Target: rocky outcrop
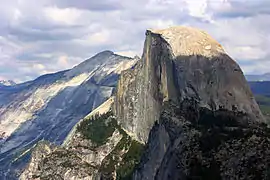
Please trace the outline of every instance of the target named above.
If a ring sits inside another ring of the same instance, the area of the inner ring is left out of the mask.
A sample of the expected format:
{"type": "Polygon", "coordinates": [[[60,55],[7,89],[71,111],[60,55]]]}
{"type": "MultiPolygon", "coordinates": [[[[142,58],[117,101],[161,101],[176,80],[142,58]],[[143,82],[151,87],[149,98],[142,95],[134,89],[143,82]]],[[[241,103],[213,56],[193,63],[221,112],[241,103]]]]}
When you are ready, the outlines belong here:
{"type": "Polygon", "coordinates": [[[29,177],[32,177],[32,173],[38,170],[39,166],[39,160],[44,158],[49,154],[55,149],[55,146],[49,143],[50,142],[40,141],[35,145],[34,150],[32,153],[32,158],[27,168],[21,175],[21,179],[32,179],[29,177]]]}
{"type": "Polygon", "coordinates": [[[244,113],[234,112],[223,109],[212,111],[207,108],[199,107],[196,101],[185,100],[179,105],[169,102],[164,103],[163,109],[159,121],[156,122],[150,133],[146,149],[140,164],[134,174],[133,179],[138,180],[155,180],[175,180],[179,179],[183,180],[194,179],[213,179],[217,180],[238,179],[248,180],[259,179],[266,180],[270,178],[269,174],[270,144],[270,129],[266,125],[255,122],[244,113]]]}
{"type": "MultiPolygon", "coordinates": [[[[197,29],[182,27],[176,27],[158,31],[147,31],[143,67],[147,67],[150,63],[154,64],[156,71],[153,77],[158,83],[155,87],[160,101],[158,108],[150,106],[150,102],[145,102],[159,114],[158,119],[151,119],[151,115],[140,121],[152,122],[153,126],[149,135],[146,149],[139,165],[133,175],[133,179],[140,180],[151,180],[204,179],[269,179],[269,165],[270,153],[269,149],[270,135],[264,119],[239,66],[227,55],[219,44],[205,33],[197,29]]],[[[120,117],[123,112],[121,104],[127,106],[128,98],[134,98],[121,93],[118,97],[120,107],[115,108],[120,117]]],[[[147,134],[147,127],[142,127],[139,122],[137,130],[141,132],[143,130],[147,134]]],[[[149,91],[148,96],[157,97],[153,93],[149,91]]],[[[141,111],[147,111],[149,108],[142,108],[141,111]]],[[[138,97],[140,97],[140,91],[137,91],[138,97]]]]}
{"type": "Polygon", "coordinates": [[[143,149],[143,145],[131,138],[118,124],[111,112],[111,106],[113,99],[111,98],[100,106],[76,125],[62,146],[56,146],[46,142],[39,142],[32,152],[30,163],[20,176],[20,180],[37,179],[63,179],[68,180],[72,179],[77,180],[108,179],[119,179],[123,178],[130,179],[135,167],[139,162],[143,149]]]}
{"type": "Polygon", "coordinates": [[[53,147],[49,143],[43,142],[38,144],[34,151],[32,152],[32,156],[31,161],[28,166],[26,170],[21,174],[20,179],[23,180],[27,180],[31,179],[35,180],[46,179],[67,179],[74,180],[78,179],[87,180],[91,180],[95,171],[95,167],[82,160],[77,154],[71,151],[57,147],[53,147]]]}
{"type": "Polygon", "coordinates": [[[187,27],[174,27],[164,30],[147,30],[142,59],[133,69],[123,72],[118,83],[115,106],[114,111],[124,129],[132,133],[135,138],[143,142],[147,142],[149,132],[155,122],[159,119],[163,102],[170,100],[180,103],[185,99],[195,99],[198,103],[200,107],[204,107],[210,110],[226,109],[231,111],[244,112],[255,121],[263,122],[265,121],[256,102],[241,70],[238,64],[227,55],[219,43],[217,42],[206,33],[198,29],[187,27]]]}

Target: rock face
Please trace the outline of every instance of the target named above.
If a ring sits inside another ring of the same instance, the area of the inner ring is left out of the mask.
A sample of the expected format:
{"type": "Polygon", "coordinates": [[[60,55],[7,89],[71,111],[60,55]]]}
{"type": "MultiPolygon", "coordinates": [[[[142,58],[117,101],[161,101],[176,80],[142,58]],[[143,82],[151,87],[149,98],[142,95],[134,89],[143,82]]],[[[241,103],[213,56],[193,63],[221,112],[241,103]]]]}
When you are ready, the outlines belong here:
{"type": "Polygon", "coordinates": [[[29,159],[29,155],[21,156],[19,155],[29,149],[40,140],[44,139],[59,145],[63,142],[69,132],[76,123],[109,98],[110,98],[116,86],[117,81],[121,71],[130,68],[136,63],[137,59],[134,59],[117,55],[110,51],[104,51],[87,60],[71,69],[53,74],[44,75],[36,79],[36,80],[13,86],[0,87],[0,179],[14,179],[14,171],[24,166],[29,159]]]}
{"type": "Polygon", "coordinates": [[[176,180],[201,179],[206,180],[211,179],[215,180],[240,179],[245,179],[249,180],[258,179],[264,179],[266,180],[270,178],[269,172],[270,146],[270,129],[264,125],[255,122],[244,113],[233,112],[223,109],[212,111],[207,108],[199,107],[196,101],[185,100],[179,105],[169,102],[165,102],[163,108],[159,121],[156,122],[150,133],[146,149],[140,164],[134,174],[133,179],[138,180],[176,180]]]}
{"type": "MultiPolygon", "coordinates": [[[[148,139],[141,139],[148,141],[146,149],[139,165],[133,175],[133,179],[140,180],[156,180],[221,179],[269,179],[269,167],[270,151],[268,151],[270,132],[264,123],[265,119],[262,115],[239,66],[227,55],[219,44],[205,33],[197,29],[182,27],[176,27],[163,30],[147,31],[143,60],[142,65],[144,73],[152,73],[149,83],[153,83],[155,92],[149,90],[145,106],[140,109],[146,114],[149,109],[157,114],[154,118],[150,116],[136,118],[129,121],[139,121],[136,128],[132,129],[137,138],[141,138],[139,132],[144,132],[146,138],[149,128],[141,125],[140,121],[147,121],[153,124],[148,139]],[[154,98],[159,106],[152,106],[149,98],[154,98]]],[[[129,127],[123,114],[134,111],[134,106],[122,108],[121,104],[128,106],[129,98],[135,98],[128,95],[130,90],[126,88],[126,93],[120,93],[117,98],[119,102],[115,108],[117,113],[123,122],[125,129],[129,127]]],[[[135,87],[132,91],[140,98],[140,87],[135,87]]],[[[145,75],[140,77],[149,77],[145,75]]],[[[136,108],[134,114],[136,115],[136,108]]]]}
{"type": "Polygon", "coordinates": [[[147,30],[142,59],[133,69],[123,72],[119,80],[114,111],[123,127],[125,129],[133,134],[135,138],[143,142],[147,142],[149,132],[155,122],[159,119],[163,102],[170,100],[180,103],[185,99],[195,99],[198,103],[200,107],[205,107],[211,110],[225,109],[233,111],[244,112],[255,121],[264,122],[265,120],[261,113],[242,72],[238,64],[227,55],[219,43],[218,43],[206,33],[198,29],[187,27],[174,27],[164,30],[147,30]]]}
{"type": "Polygon", "coordinates": [[[20,180],[37,179],[50,179],[81,180],[104,179],[131,179],[134,168],[139,162],[141,156],[143,145],[135,141],[123,131],[111,113],[111,105],[113,101],[110,99],[107,101],[76,125],[71,133],[68,137],[63,146],[54,146],[45,142],[40,142],[33,150],[30,163],[20,176],[20,180]]]}
{"type": "Polygon", "coordinates": [[[80,179],[88,180],[92,179],[92,173],[96,169],[89,164],[85,162],[73,152],[63,149],[54,147],[50,144],[46,142],[42,142],[37,145],[32,153],[32,158],[30,163],[25,171],[21,174],[20,179],[24,180],[33,179],[62,179],[62,177],[65,179],[69,179],[73,180],[80,179]],[[56,166],[59,167],[56,172],[54,168],[57,167],[56,166]],[[68,168],[71,166],[75,168],[72,169],[68,168]]]}

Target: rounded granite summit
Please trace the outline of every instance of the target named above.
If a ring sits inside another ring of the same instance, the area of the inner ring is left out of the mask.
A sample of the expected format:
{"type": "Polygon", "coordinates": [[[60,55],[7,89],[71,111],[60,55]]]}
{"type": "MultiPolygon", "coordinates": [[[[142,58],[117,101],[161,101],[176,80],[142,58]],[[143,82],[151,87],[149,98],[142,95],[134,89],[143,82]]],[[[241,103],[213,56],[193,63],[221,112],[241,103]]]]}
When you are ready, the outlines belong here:
{"type": "Polygon", "coordinates": [[[204,31],[196,28],[184,26],[174,26],[176,27],[172,27],[165,29],[157,30],[149,29],[148,28],[147,33],[157,34],[161,35],[161,37],[169,43],[175,56],[180,56],[201,55],[207,57],[213,57],[225,52],[221,45],[207,33],[204,31]]]}
{"type": "Polygon", "coordinates": [[[120,123],[124,129],[134,135],[136,139],[143,142],[147,142],[150,130],[159,119],[165,102],[173,102],[179,105],[186,102],[196,102],[196,106],[207,109],[212,112],[222,110],[226,110],[233,113],[238,112],[244,113],[246,118],[252,123],[265,122],[265,120],[240,67],[235,60],[228,55],[217,41],[204,31],[195,28],[180,26],[159,30],[147,30],[142,57],[133,68],[122,73],[117,85],[116,99],[114,105],[114,111],[120,123]]]}

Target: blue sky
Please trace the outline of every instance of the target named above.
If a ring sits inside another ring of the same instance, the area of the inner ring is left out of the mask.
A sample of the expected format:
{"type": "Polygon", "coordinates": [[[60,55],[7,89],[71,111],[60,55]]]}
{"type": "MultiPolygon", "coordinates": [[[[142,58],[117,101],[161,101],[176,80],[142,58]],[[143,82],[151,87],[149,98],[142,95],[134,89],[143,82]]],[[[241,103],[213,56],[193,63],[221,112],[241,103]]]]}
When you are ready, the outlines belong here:
{"type": "Polygon", "coordinates": [[[128,56],[141,55],[146,28],[164,28],[175,25],[184,25],[197,27],[206,31],[221,43],[228,54],[240,64],[244,72],[248,74],[260,74],[270,71],[270,0],[239,0],[235,1],[223,0],[120,0],[101,0],[97,1],[87,0],[8,0],[1,0],[0,11],[0,79],[11,79],[19,82],[33,79],[40,75],[70,68],[97,53],[103,50],[111,50],[117,53],[128,56]]]}

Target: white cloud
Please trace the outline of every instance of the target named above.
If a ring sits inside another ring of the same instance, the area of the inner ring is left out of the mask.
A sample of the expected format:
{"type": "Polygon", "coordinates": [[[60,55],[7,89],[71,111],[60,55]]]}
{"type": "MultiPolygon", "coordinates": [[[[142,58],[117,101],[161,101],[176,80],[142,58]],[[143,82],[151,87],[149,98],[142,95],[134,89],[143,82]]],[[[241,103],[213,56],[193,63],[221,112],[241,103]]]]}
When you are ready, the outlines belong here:
{"type": "Polygon", "coordinates": [[[244,71],[248,73],[269,71],[266,67],[269,62],[270,52],[269,48],[270,44],[270,7],[269,1],[264,0],[248,1],[240,0],[236,1],[224,0],[140,0],[134,1],[106,0],[94,1],[82,0],[78,1],[70,0],[40,0],[37,4],[37,0],[9,0],[1,3],[0,11],[0,78],[15,79],[22,81],[32,79],[44,73],[53,72],[70,68],[102,50],[112,50],[119,54],[128,56],[141,55],[143,46],[145,30],[149,28],[164,28],[175,25],[185,25],[194,26],[205,30],[222,44],[231,57],[239,62],[244,71]]]}
{"type": "Polygon", "coordinates": [[[99,45],[98,44],[102,45],[104,43],[109,43],[110,37],[112,36],[111,32],[105,29],[92,33],[94,34],[89,34],[87,35],[85,40],[88,42],[90,42],[93,44],[99,45]]]}
{"type": "Polygon", "coordinates": [[[231,54],[239,59],[248,60],[253,60],[260,59],[266,56],[268,52],[264,51],[258,47],[246,46],[238,46],[234,48],[233,48],[230,50],[231,54]]]}
{"type": "Polygon", "coordinates": [[[209,14],[206,13],[207,7],[207,0],[194,1],[190,0],[186,0],[188,11],[189,9],[189,14],[192,16],[202,18],[209,18],[209,14]]]}
{"type": "Polygon", "coordinates": [[[35,69],[40,70],[38,71],[43,70],[45,69],[45,66],[42,64],[34,64],[31,66],[35,69]]]}
{"type": "Polygon", "coordinates": [[[247,64],[242,65],[242,66],[244,73],[251,74],[262,74],[264,72],[269,72],[270,62],[270,61],[263,61],[257,60],[257,62],[250,63],[253,65],[245,65],[247,64]]]}
{"type": "Polygon", "coordinates": [[[55,6],[51,7],[48,7],[44,8],[44,13],[46,17],[47,17],[56,23],[63,23],[66,25],[76,25],[76,24],[82,15],[82,10],[80,10],[73,8],[68,8],[62,9],[58,8],[55,6]]]}

